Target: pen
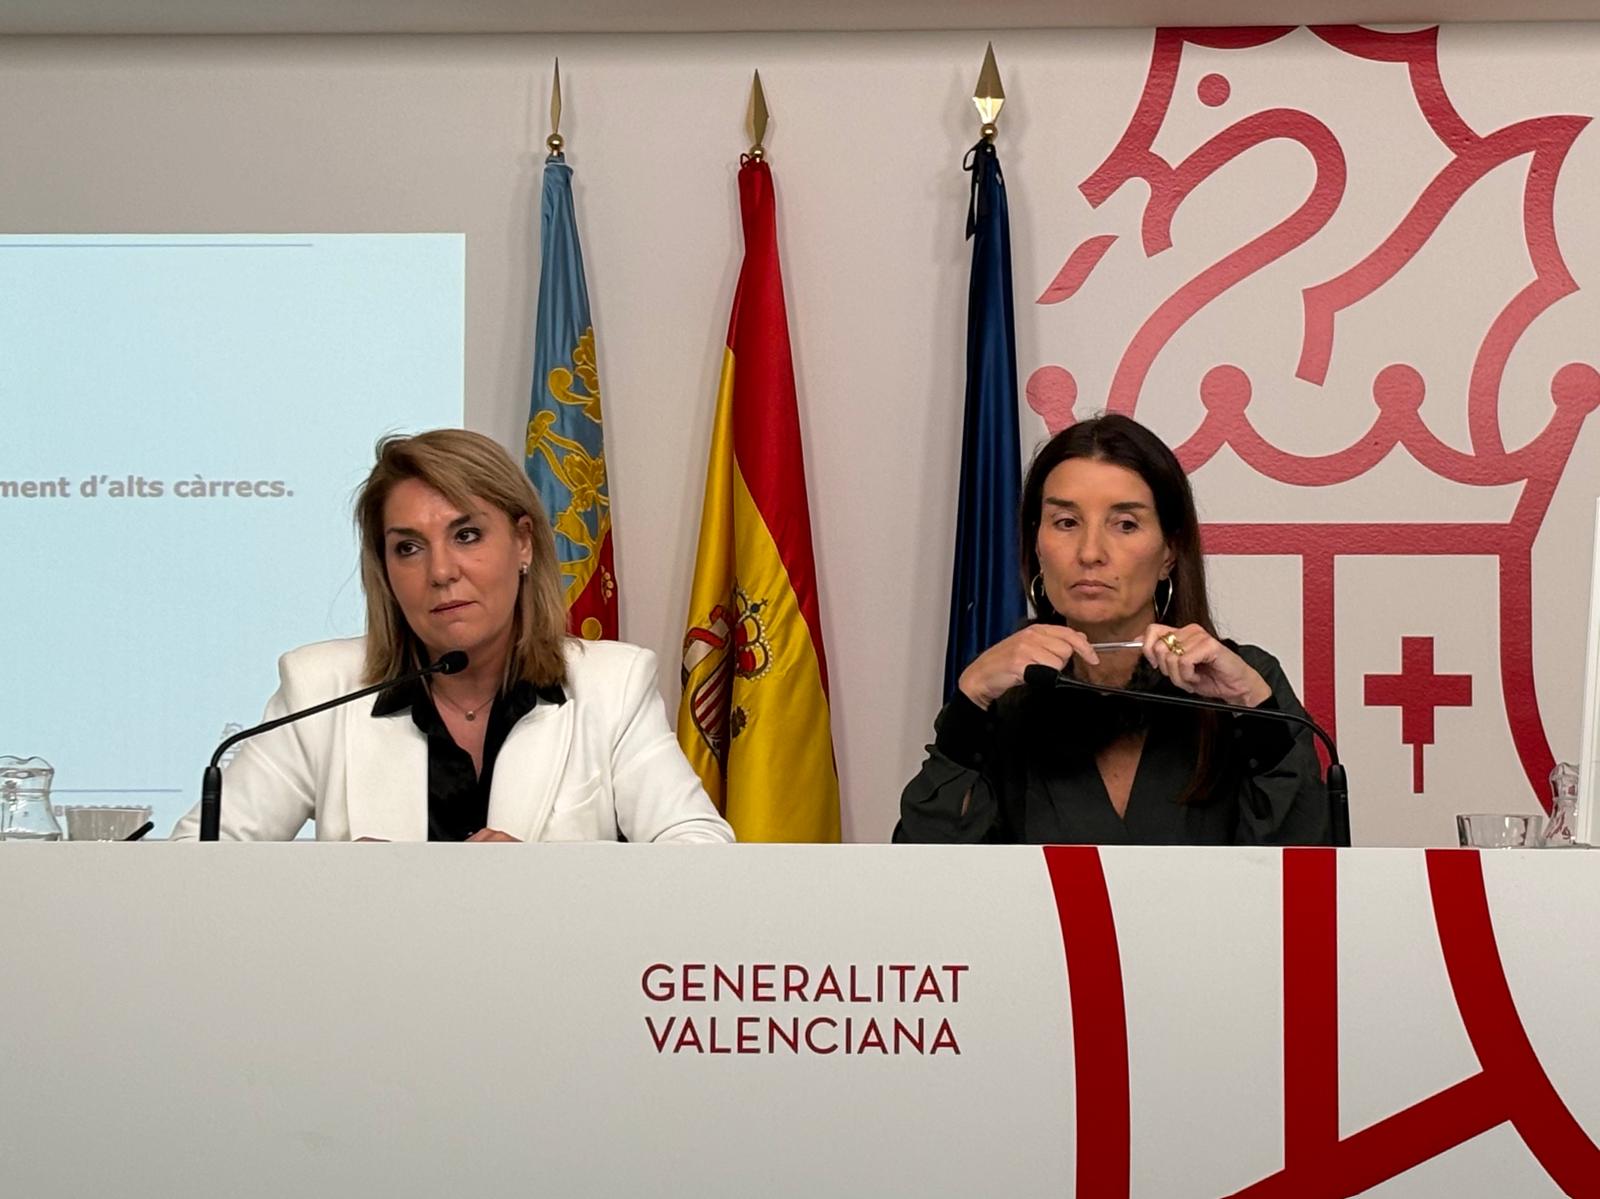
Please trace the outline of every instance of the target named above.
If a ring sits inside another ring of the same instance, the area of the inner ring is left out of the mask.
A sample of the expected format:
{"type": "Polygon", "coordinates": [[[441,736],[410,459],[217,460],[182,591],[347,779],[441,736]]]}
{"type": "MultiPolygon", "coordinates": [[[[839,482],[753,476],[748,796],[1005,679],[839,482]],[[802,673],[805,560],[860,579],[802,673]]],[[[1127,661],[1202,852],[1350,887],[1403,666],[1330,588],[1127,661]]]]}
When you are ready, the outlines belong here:
{"type": "Polygon", "coordinates": [[[1131,649],[1143,649],[1143,642],[1139,640],[1125,641],[1096,642],[1091,644],[1091,648],[1098,652],[1108,650],[1131,649]]]}

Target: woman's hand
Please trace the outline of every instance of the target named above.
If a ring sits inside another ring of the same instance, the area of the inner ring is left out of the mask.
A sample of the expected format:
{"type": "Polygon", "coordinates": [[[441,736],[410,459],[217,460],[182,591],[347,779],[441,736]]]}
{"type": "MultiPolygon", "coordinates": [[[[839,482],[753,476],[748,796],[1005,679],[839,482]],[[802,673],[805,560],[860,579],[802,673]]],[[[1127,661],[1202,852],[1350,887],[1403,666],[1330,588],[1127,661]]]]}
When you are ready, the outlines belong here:
{"type": "Polygon", "coordinates": [[[1039,623],[1027,627],[994,645],[973,660],[958,679],[958,689],[979,707],[985,709],[1002,694],[1023,681],[1023,673],[1029,666],[1044,665],[1060,672],[1075,654],[1090,664],[1099,664],[1099,659],[1086,636],[1077,630],[1061,625],[1039,623]]]}
{"type": "Polygon", "coordinates": [[[1142,635],[1144,657],[1183,691],[1243,707],[1257,707],[1271,696],[1271,688],[1254,668],[1197,624],[1176,628],[1152,623],[1142,635]]]}
{"type": "Polygon", "coordinates": [[[465,839],[469,843],[498,842],[520,842],[520,839],[498,830],[490,828],[486,828],[478,831],[465,839]]]}

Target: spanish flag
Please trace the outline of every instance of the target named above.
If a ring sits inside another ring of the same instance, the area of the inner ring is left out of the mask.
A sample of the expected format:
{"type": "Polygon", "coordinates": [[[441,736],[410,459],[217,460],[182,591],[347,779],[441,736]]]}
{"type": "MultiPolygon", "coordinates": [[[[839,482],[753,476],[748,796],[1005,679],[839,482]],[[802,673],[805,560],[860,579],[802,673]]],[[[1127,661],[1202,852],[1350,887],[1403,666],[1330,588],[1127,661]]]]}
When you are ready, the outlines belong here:
{"type": "Polygon", "coordinates": [[[745,248],[721,371],[684,653],[677,737],[708,792],[742,841],[834,842],[840,837],[839,789],[830,728],[828,689],[794,379],[776,236],[775,198],[768,164],[746,158],[738,176],[745,248]]]}

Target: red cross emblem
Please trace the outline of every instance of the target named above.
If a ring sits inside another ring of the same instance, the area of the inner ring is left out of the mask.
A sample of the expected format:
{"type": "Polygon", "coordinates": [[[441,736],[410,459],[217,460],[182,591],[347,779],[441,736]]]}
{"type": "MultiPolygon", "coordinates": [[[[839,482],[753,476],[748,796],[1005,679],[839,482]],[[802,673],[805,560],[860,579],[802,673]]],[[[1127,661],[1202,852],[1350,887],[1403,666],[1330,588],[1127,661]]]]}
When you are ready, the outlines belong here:
{"type": "Polygon", "coordinates": [[[1413,748],[1413,793],[1422,794],[1424,787],[1423,747],[1435,741],[1435,710],[1440,707],[1470,707],[1472,703],[1472,680],[1469,674],[1435,674],[1434,669],[1434,638],[1406,636],[1401,638],[1401,668],[1399,674],[1368,674],[1364,676],[1366,706],[1395,706],[1401,709],[1401,741],[1413,748]]]}

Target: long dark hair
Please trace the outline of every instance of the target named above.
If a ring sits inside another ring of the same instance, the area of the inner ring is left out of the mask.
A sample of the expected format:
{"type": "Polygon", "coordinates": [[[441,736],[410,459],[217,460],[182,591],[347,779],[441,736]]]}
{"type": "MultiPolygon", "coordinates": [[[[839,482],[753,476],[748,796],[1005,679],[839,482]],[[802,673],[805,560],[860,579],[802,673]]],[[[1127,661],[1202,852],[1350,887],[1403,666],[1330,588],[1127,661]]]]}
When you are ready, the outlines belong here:
{"type": "MultiPolygon", "coordinates": [[[[1123,467],[1139,475],[1153,494],[1159,526],[1173,557],[1171,601],[1159,623],[1176,627],[1194,624],[1217,636],[1209,604],[1199,523],[1188,478],[1171,449],[1149,429],[1127,416],[1111,413],[1077,423],[1053,436],[1036,452],[1023,482],[1020,512],[1020,557],[1024,591],[1037,606],[1042,597],[1032,585],[1040,573],[1037,539],[1042,520],[1044,484],[1054,468],[1067,461],[1085,457],[1123,467]]],[[[1221,762],[1216,750],[1222,722],[1215,713],[1195,712],[1196,764],[1179,802],[1208,797],[1219,777],[1221,762]]],[[[1046,601],[1036,615],[1042,620],[1059,620],[1046,601]]]]}

